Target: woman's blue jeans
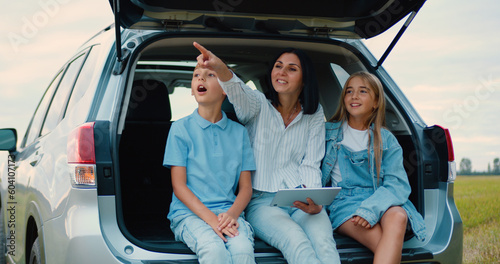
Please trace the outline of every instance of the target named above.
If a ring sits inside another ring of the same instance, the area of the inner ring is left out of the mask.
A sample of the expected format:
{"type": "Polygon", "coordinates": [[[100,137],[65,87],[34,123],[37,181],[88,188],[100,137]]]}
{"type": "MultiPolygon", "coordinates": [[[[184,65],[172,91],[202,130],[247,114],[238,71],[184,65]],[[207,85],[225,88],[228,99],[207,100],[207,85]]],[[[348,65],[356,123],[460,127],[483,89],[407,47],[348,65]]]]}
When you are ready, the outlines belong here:
{"type": "Polygon", "coordinates": [[[324,208],[320,213],[313,215],[306,213],[299,209],[290,207],[274,207],[270,206],[274,193],[263,192],[254,190],[251,200],[246,210],[246,219],[253,227],[255,235],[270,245],[281,251],[285,258],[290,264],[321,263],[340,264],[340,259],[333,236],[333,232],[330,220],[324,208]]]}

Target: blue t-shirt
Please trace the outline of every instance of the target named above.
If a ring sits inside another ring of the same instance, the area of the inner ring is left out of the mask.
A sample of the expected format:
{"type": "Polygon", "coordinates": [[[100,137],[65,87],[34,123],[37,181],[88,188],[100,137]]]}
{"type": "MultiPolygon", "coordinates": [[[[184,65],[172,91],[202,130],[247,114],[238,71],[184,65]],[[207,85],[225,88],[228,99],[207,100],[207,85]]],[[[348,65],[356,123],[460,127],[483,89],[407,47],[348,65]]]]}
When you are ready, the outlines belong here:
{"type": "MultiPolygon", "coordinates": [[[[224,111],[222,120],[214,124],[201,117],[196,109],[192,114],[173,123],[168,136],[163,163],[164,167],[177,166],[186,167],[186,178],[187,186],[207,208],[213,211],[218,210],[229,210],[236,198],[235,192],[237,188],[241,171],[252,171],[256,169],[253,155],[247,131],[242,125],[228,119],[224,111]]],[[[171,220],[178,216],[194,214],[191,210],[187,207],[173,194],[168,219],[171,220]]]]}

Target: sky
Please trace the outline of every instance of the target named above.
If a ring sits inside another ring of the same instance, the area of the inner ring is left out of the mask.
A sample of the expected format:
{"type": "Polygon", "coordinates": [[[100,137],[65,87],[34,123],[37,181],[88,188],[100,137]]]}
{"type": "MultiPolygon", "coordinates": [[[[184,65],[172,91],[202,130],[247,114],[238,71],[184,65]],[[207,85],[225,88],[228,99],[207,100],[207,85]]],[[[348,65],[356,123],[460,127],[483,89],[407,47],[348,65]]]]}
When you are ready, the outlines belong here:
{"type": "MultiPolygon", "coordinates": [[[[472,170],[486,171],[496,157],[500,157],[500,19],[500,0],[461,1],[451,0],[428,0],[383,65],[427,124],[431,126],[437,124],[449,129],[452,137],[457,167],[463,158],[469,158],[472,163],[472,170]]],[[[0,13],[0,128],[17,128],[19,138],[23,137],[31,117],[44,91],[59,68],[70,58],[80,45],[99,31],[114,22],[108,0],[31,0],[27,1],[6,1],[0,13]]],[[[401,22],[381,35],[364,42],[376,57],[379,59],[401,26],[401,22]]]]}

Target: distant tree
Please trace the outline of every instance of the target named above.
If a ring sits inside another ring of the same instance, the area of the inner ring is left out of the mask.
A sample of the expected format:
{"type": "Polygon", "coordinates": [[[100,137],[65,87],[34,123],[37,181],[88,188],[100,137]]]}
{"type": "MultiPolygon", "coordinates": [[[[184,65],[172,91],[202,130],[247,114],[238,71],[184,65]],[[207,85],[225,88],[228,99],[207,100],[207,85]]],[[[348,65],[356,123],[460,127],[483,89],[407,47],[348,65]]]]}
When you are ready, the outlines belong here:
{"type": "Polygon", "coordinates": [[[500,160],[499,158],[495,158],[493,161],[493,173],[498,174],[500,174],[500,160]]]}
{"type": "Polygon", "coordinates": [[[490,174],[492,173],[491,169],[491,165],[492,164],[488,163],[488,168],[487,173],[490,174]]]}
{"type": "Polygon", "coordinates": [[[460,163],[460,174],[464,175],[471,174],[472,170],[472,164],[470,159],[468,158],[462,158],[462,159],[460,163]]]}

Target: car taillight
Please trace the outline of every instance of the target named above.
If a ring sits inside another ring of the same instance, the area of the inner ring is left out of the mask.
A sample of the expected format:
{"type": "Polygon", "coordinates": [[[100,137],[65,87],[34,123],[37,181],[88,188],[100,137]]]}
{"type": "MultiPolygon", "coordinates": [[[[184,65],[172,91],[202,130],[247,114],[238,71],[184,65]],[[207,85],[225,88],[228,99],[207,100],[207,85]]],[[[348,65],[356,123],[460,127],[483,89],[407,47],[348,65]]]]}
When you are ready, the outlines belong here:
{"type": "Polygon", "coordinates": [[[74,129],[68,136],[67,149],[67,161],[70,168],[70,173],[73,186],[78,187],[92,187],[96,186],[95,177],[96,161],[95,157],[94,134],[94,122],[88,122],[74,129]]]}
{"type": "Polygon", "coordinates": [[[452,142],[449,130],[445,128],[443,128],[445,133],[448,150],[448,161],[451,162],[455,160],[454,155],[454,151],[452,142]]]}
{"type": "Polygon", "coordinates": [[[444,128],[443,129],[445,134],[448,152],[448,169],[449,167],[448,174],[448,182],[454,182],[456,179],[456,166],[453,146],[450,133],[448,129],[444,128]]]}

